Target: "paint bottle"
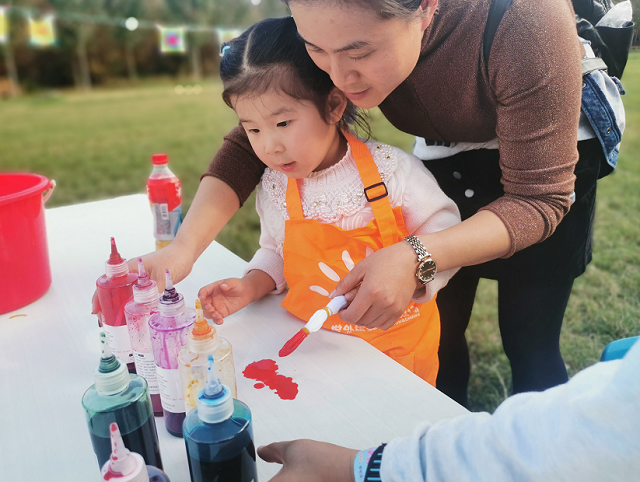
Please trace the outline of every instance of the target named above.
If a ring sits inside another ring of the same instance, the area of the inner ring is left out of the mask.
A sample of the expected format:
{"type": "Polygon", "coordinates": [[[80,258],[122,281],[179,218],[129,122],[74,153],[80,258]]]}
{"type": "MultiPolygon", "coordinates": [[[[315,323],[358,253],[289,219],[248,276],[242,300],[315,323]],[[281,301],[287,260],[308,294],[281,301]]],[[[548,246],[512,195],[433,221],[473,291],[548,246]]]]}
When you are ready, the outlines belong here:
{"type": "Polygon", "coordinates": [[[193,326],[195,319],[195,313],[191,310],[186,309],[183,296],[177,292],[173,285],[169,270],[166,270],[166,288],[159,300],[159,312],[152,315],[149,321],[150,334],[165,421],[165,425],[169,433],[178,437],[182,436],[182,423],[185,417],[185,408],[178,364],[178,353],[187,344],[189,329],[193,326]]]}
{"type": "Polygon", "coordinates": [[[114,482],[170,482],[168,476],[161,470],[155,467],[145,464],[145,461],[141,455],[137,453],[129,451],[124,442],[118,427],[117,423],[110,423],[111,449],[111,454],[110,459],[103,465],[101,473],[103,481],[114,482]]]}
{"type": "Polygon", "coordinates": [[[205,385],[207,377],[207,358],[209,354],[213,356],[220,381],[230,389],[233,398],[237,398],[235,374],[231,344],[225,339],[218,336],[214,327],[208,324],[201,308],[200,300],[196,300],[196,320],[193,328],[189,333],[188,344],[181,349],[178,358],[181,379],[186,412],[187,416],[196,407],[198,394],[205,385]]]}
{"type": "Polygon", "coordinates": [[[141,376],[147,381],[153,407],[154,414],[159,416],[163,414],[151,341],[148,322],[152,314],[159,311],[158,304],[159,295],[156,282],[150,279],[146,272],[141,258],[138,258],[138,280],[133,286],[133,299],[126,304],[124,310],[130,339],[132,347],[136,373],[141,376]]]}
{"type": "Polygon", "coordinates": [[[99,367],[95,370],[95,383],[83,395],[82,402],[87,419],[89,431],[94,451],[100,468],[109,460],[111,452],[111,443],[110,424],[115,422],[119,426],[122,438],[129,448],[143,457],[147,465],[151,465],[162,469],[158,437],[150,397],[148,393],[146,381],[140,376],[128,373],[123,364],[111,353],[104,333],[100,333],[102,354],[99,367]]]}
{"type": "Polygon", "coordinates": [[[196,410],[191,411],[185,420],[183,427],[191,478],[191,482],[208,482],[219,481],[250,482],[257,481],[256,454],[253,438],[251,412],[245,404],[233,398],[229,389],[219,381],[213,357],[208,355],[208,376],[204,389],[199,392],[196,410]]]}
{"type": "Polygon", "coordinates": [[[154,236],[156,240],[156,250],[166,246],[174,239],[181,222],[181,184],[178,178],[168,169],[168,156],[164,154],[154,154],[152,158],[153,170],[147,182],[147,191],[154,219],[154,236]]]}
{"type": "Polygon", "coordinates": [[[97,315],[107,337],[108,343],[112,353],[126,364],[131,373],[135,373],[135,369],[131,344],[124,311],[124,306],[133,296],[132,288],[139,276],[135,273],[130,273],[126,261],[118,253],[114,238],[111,237],[111,254],[105,265],[105,274],[96,280],[97,293],[102,311],[97,315]]]}

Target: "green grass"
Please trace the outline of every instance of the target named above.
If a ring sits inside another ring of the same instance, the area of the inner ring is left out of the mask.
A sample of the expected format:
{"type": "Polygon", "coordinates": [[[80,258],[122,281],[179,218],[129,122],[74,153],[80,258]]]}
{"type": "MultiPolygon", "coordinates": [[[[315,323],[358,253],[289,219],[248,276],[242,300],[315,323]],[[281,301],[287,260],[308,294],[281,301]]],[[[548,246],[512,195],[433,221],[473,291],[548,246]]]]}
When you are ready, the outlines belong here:
{"type": "MultiPolygon", "coordinates": [[[[123,86],[96,90],[90,93],[66,92],[52,93],[0,102],[0,171],[23,170],[37,172],[57,181],[57,189],[47,205],[57,206],[142,192],[151,169],[150,156],[157,151],[169,154],[172,169],[183,182],[184,209],[188,208],[197,188],[200,176],[221,144],[223,136],[236,122],[236,116],[220,99],[220,83],[212,81],[201,82],[204,91],[199,95],[175,95],[175,83],[190,84],[194,82],[159,80],[132,87],[123,86]]],[[[617,172],[599,182],[595,234],[594,260],[585,274],[576,281],[565,319],[561,340],[561,347],[570,375],[597,361],[604,346],[612,340],[637,334],[640,330],[640,223],[638,217],[640,206],[640,51],[633,51],[625,73],[627,124],[617,172]]],[[[510,368],[502,349],[497,323],[497,288],[494,282],[484,280],[480,285],[468,334],[472,361],[469,404],[473,410],[493,410],[510,392],[510,368]]],[[[244,258],[249,260],[257,246],[259,226],[252,196],[218,237],[219,241],[244,258]]],[[[378,111],[372,111],[371,122],[374,134],[379,140],[410,150],[414,139],[390,126],[378,111]]]]}

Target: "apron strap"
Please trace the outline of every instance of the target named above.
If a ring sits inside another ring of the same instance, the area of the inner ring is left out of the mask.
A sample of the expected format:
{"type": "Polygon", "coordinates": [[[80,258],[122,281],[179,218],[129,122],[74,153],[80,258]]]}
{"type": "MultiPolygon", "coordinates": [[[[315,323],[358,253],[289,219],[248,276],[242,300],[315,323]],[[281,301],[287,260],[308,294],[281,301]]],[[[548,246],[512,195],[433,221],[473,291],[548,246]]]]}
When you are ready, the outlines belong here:
{"type": "Polygon", "coordinates": [[[371,206],[378,225],[383,245],[386,247],[396,243],[400,240],[399,235],[399,229],[389,201],[387,188],[381,178],[376,164],[366,145],[354,136],[345,132],[344,134],[349,144],[361,178],[364,186],[364,193],[371,206]]]}
{"type": "MultiPolygon", "coordinates": [[[[387,186],[383,183],[373,157],[364,143],[349,133],[343,132],[348,142],[362,181],[365,187],[364,193],[371,206],[378,225],[383,246],[387,247],[398,242],[400,232],[388,198],[387,186]]],[[[289,178],[287,183],[286,202],[287,211],[291,220],[304,219],[297,180],[289,178]]]]}
{"type": "Polygon", "coordinates": [[[286,200],[286,206],[289,216],[290,220],[299,220],[304,219],[303,210],[302,208],[297,179],[289,178],[287,183],[286,200]]]}

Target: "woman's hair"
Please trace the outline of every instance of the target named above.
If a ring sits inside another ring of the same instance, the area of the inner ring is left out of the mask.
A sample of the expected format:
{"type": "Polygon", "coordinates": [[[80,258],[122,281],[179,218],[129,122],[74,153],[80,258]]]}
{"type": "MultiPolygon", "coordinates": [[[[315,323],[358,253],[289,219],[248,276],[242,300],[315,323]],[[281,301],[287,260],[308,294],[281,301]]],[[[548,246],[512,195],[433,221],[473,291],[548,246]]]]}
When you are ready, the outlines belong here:
{"type": "MultiPolygon", "coordinates": [[[[329,113],[327,107],[327,101],[334,85],[329,75],[318,67],[309,56],[303,41],[298,35],[293,18],[285,17],[264,20],[255,24],[238,37],[223,45],[220,73],[224,88],[222,96],[226,104],[233,109],[232,101],[238,96],[257,97],[271,90],[285,94],[297,100],[305,100],[313,103],[324,121],[329,123],[329,113]]],[[[336,124],[340,130],[355,125],[369,135],[369,127],[354,105],[349,100],[341,120],[336,124]]]]}
{"type": "Polygon", "coordinates": [[[423,0],[282,0],[288,7],[291,3],[312,4],[331,3],[335,5],[343,6],[347,6],[355,4],[365,9],[371,9],[375,11],[381,19],[385,20],[393,18],[399,18],[407,20],[411,20],[415,18],[416,12],[423,2],[423,0]]]}

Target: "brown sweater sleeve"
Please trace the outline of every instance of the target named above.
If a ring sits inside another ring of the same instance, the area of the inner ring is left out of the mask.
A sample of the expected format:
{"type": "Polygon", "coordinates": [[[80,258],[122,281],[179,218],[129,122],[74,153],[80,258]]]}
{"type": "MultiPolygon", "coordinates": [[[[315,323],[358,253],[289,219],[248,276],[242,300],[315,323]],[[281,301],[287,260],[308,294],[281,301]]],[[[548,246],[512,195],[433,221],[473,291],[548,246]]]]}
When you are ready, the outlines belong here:
{"type": "Polygon", "coordinates": [[[241,207],[258,184],[266,166],[261,162],[255,154],[244,130],[241,126],[237,126],[224,137],[223,145],[217,153],[202,177],[211,176],[218,178],[231,187],[237,193],[241,207]]]}
{"type": "Polygon", "coordinates": [[[498,215],[508,228],[512,243],[510,254],[549,237],[570,208],[570,195],[574,189],[574,167],[578,160],[577,137],[581,98],[581,59],[583,50],[577,38],[572,9],[567,0],[515,0],[506,13],[495,36],[489,61],[488,76],[497,100],[497,132],[499,140],[500,158],[505,195],[484,208],[498,215]]]}

